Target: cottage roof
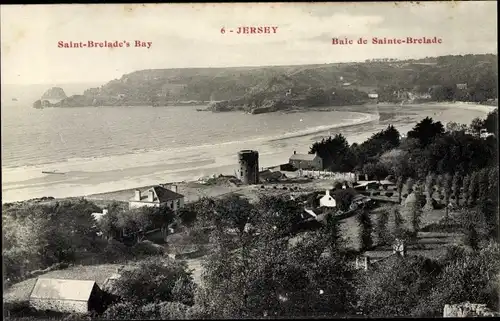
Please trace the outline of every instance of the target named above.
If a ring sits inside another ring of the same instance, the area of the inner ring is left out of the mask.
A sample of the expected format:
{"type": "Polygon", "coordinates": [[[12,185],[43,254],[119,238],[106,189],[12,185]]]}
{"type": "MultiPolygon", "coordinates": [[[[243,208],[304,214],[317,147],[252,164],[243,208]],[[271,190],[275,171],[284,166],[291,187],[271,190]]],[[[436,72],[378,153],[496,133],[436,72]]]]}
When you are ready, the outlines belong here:
{"type": "Polygon", "coordinates": [[[316,154],[294,154],[290,157],[290,160],[309,161],[313,161],[317,156],[316,154]]]}
{"type": "MultiPolygon", "coordinates": [[[[154,191],[153,192],[153,202],[158,203],[162,203],[173,200],[180,199],[184,198],[184,195],[177,193],[163,187],[159,186],[155,186],[145,191],[141,191],[141,200],[139,201],[146,202],[148,201],[148,195],[150,190],[154,191]]],[[[136,201],[135,197],[130,199],[132,200],[130,201],[136,201]]]]}
{"type": "Polygon", "coordinates": [[[84,301],[88,301],[92,292],[94,285],[96,285],[95,281],[89,280],[76,280],[62,279],[42,278],[38,278],[30,295],[30,299],[56,299],[63,300],[84,301]]]}

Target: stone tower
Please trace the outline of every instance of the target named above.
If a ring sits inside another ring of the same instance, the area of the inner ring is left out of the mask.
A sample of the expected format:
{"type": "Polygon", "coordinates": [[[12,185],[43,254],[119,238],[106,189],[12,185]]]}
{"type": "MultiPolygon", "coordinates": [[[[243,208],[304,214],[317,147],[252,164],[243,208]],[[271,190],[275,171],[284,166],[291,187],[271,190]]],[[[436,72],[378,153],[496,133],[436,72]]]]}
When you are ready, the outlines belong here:
{"type": "Polygon", "coordinates": [[[245,184],[255,184],[259,183],[259,164],[258,160],[259,156],[258,152],[253,150],[243,150],[238,153],[239,168],[238,173],[238,178],[245,184]]]}

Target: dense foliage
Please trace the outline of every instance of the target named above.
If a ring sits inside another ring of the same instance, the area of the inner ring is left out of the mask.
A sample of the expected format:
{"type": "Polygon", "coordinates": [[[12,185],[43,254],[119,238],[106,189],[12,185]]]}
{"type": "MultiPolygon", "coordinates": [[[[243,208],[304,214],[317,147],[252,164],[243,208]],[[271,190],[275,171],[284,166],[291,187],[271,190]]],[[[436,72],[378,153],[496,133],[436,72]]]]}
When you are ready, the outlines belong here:
{"type": "Polygon", "coordinates": [[[425,181],[428,173],[443,174],[453,174],[458,173],[462,175],[490,166],[497,165],[497,135],[491,135],[485,138],[477,133],[483,129],[488,131],[495,130],[494,121],[497,114],[497,108],[483,120],[477,119],[467,128],[445,130],[444,126],[440,122],[428,117],[416,124],[413,129],[408,132],[407,138],[401,139],[398,131],[391,125],[379,132],[374,134],[367,140],[361,144],[348,145],[346,138],[340,134],[314,143],[310,149],[310,153],[317,153],[322,158],[325,169],[335,171],[354,171],[364,173],[378,180],[384,179],[388,174],[397,177],[411,177],[425,181]]]}
{"type": "Polygon", "coordinates": [[[3,206],[2,213],[3,246],[2,255],[4,259],[5,279],[21,277],[26,272],[47,267],[53,264],[61,262],[72,262],[85,253],[94,253],[99,250],[100,244],[97,234],[98,230],[94,227],[95,223],[90,213],[101,211],[96,205],[85,200],[57,202],[47,205],[37,204],[33,205],[23,204],[19,205],[3,206]]]}

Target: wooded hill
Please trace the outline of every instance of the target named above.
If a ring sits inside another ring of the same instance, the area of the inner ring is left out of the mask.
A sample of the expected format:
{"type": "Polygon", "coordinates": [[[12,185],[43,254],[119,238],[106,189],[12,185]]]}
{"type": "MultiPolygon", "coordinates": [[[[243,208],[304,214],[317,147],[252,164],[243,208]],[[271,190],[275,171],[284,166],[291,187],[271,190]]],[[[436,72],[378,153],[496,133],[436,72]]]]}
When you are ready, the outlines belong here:
{"type": "Polygon", "coordinates": [[[343,63],[315,65],[259,67],[214,68],[158,69],[143,70],[129,73],[100,87],[87,89],[82,95],[74,95],[51,107],[108,106],[156,106],[177,105],[181,102],[186,103],[196,103],[223,101],[214,105],[213,110],[245,109],[249,111],[261,107],[269,107],[270,111],[281,106],[297,106],[348,105],[362,103],[368,101],[368,92],[379,92],[379,98],[392,99],[392,95],[395,90],[405,90],[420,93],[431,93],[433,100],[456,100],[485,101],[491,98],[497,98],[497,55],[488,54],[484,55],[449,56],[401,61],[387,59],[354,63],[343,63]],[[467,84],[466,88],[457,89],[457,84],[467,84]]]}

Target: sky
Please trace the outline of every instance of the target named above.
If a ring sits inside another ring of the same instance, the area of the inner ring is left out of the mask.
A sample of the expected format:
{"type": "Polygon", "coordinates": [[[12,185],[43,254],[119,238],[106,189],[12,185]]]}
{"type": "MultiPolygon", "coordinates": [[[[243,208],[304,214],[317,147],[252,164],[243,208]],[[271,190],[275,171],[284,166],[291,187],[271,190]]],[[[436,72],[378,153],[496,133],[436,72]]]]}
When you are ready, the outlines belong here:
{"type": "Polygon", "coordinates": [[[106,82],[136,70],[164,68],[215,67],[315,64],[358,61],[375,58],[417,58],[452,54],[497,53],[497,1],[442,2],[403,3],[285,3],[161,4],[1,5],[1,84],[38,84],[53,83],[106,82]],[[442,44],[421,45],[332,45],[332,38],[369,39],[376,37],[398,38],[435,36],[442,39],[442,44]],[[128,41],[132,46],[127,48],[58,48],[58,41],[86,42],[90,41],[128,41]],[[227,32],[240,26],[277,26],[277,34],[239,34],[227,32]],[[133,47],[135,40],[153,43],[149,49],[133,47]],[[227,33],[221,34],[222,26],[227,33]]]}

